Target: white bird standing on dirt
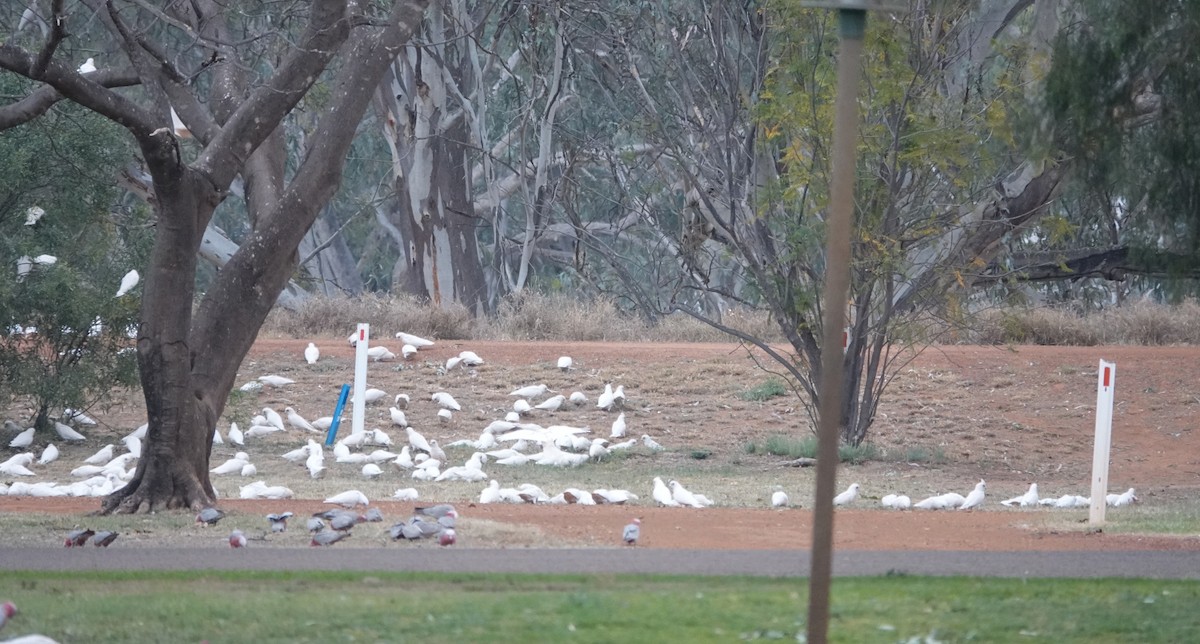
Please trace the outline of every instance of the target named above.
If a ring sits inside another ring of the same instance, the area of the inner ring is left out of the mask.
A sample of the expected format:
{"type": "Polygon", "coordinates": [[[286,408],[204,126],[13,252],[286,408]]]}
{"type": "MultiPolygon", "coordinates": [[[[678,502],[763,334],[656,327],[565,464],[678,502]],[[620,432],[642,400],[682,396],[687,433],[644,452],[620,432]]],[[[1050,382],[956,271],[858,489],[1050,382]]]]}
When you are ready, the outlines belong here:
{"type": "Polygon", "coordinates": [[[83,463],[88,464],[98,464],[110,462],[114,455],[114,445],[109,444],[84,460],[83,463]]]}
{"type": "Polygon", "coordinates": [[[581,405],[587,402],[587,399],[586,395],[579,391],[575,391],[570,395],[569,399],[573,404],[577,405],[581,405]]]}
{"type": "Polygon", "coordinates": [[[535,384],[521,387],[510,392],[508,396],[514,396],[520,398],[532,398],[544,395],[548,391],[548,387],[544,384],[535,384]]]}
{"type": "Polygon", "coordinates": [[[245,465],[248,463],[248,455],[244,452],[238,452],[235,457],[227,460],[221,464],[209,471],[214,474],[225,474],[240,473],[245,465]]]}
{"type": "Polygon", "coordinates": [[[303,353],[307,364],[315,364],[318,360],[320,356],[320,350],[314,343],[310,342],[303,353]]]}
{"type": "Polygon", "coordinates": [[[296,412],[291,406],[285,408],[285,413],[289,424],[298,429],[301,429],[315,433],[320,433],[320,430],[317,429],[310,423],[296,412]]]}
{"type": "Polygon", "coordinates": [[[653,480],[653,487],[652,496],[653,500],[661,505],[672,507],[679,507],[680,503],[674,499],[671,491],[660,477],[655,476],[653,480]]]}
{"type": "Polygon", "coordinates": [[[410,344],[404,344],[401,349],[402,357],[406,360],[410,360],[418,351],[416,347],[410,344]]]}
{"type": "Polygon", "coordinates": [[[359,505],[369,505],[369,499],[360,491],[355,489],[343,492],[332,496],[325,499],[323,503],[340,505],[347,508],[353,508],[359,505]]]}
{"type": "Polygon", "coordinates": [[[958,510],[967,510],[979,507],[983,504],[985,497],[985,482],[980,480],[958,508],[958,510]]]}
{"type": "Polygon", "coordinates": [[[277,412],[269,407],[264,407],[262,413],[267,421],[268,424],[280,430],[286,430],[282,416],[277,412]]]}
{"type": "Polygon", "coordinates": [[[72,441],[82,441],[87,438],[69,426],[55,420],[54,426],[56,431],[63,440],[72,441]]]}
{"type": "Polygon", "coordinates": [[[606,383],[604,390],[598,398],[597,408],[607,411],[614,405],[614,394],[611,383],[606,383]]]}
{"type": "Polygon", "coordinates": [[[432,400],[441,407],[455,411],[461,411],[461,407],[458,402],[454,399],[452,395],[446,392],[437,392],[431,395],[432,400]]]}
{"type": "Polygon", "coordinates": [[[623,438],[626,434],[627,424],[625,418],[625,414],[622,412],[612,424],[610,436],[609,438],[623,438]]]}
{"type": "Polygon", "coordinates": [[[8,446],[14,448],[22,448],[29,447],[32,443],[36,429],[35,427],[31,427],[18,434],[10,441],[8,446]]]}
{"type": "Polygon", "coordinates": [[[138,284],[140,277],[137,270],[131,270],[122,277],[117,293],[116,293],[115,298],[119,298],[132,290],[138,284]]]}
{"type": "Polygon", "coordinates": [[[408,438],[409,445],[415,450],[422,451],[426,453],[430,453],[431,447],[427,439],[420,433],[411,427],[409,426],[404,428],[408,438]]]}
{"type": "Polygon", "coordinates": [[[402,332],[395,333],[396,338],[400,339],[402,343],[410,345],[418,349],[434,346],[434,342],[421,337],[402,332]]]}
{"type": "Polygon", "coordinates": [[[858,498],[860,486],[858,483],[852,483],[845,491],[834,497],[833,504],[836,506],[842,506],[847,505],[853,502],[858,498]]]}
{"type": "Polygon", "coordinates": [[[1010,507],[1016,505],[1023,507],[1035,506],[1039,504],[1038,487],[1037,482],[1031,484],[1027,492],[1019,496],[1008,499],[1000,502],[1002,505],[1010,507]]]}
{"type": "Polygon", "coordinates": [[[776,489],[773,493],[771,499],[771,508],[778,508],[787,507],[789,502],[789,498],[785,491],[781,489],[776,489]]]}
{"type": "Polygon", "coordinates": [[[907,495],[887,494],[881,500],[881,506],[886,508],[895,509],[909,509],[912,505],[911,499],[907,495]]]}
{"type": "Polygon", "coordinates": [[[663,451],[665,448],[660,444],[649,436],[650,435],[643,434],[641,438],[644,446],[649,449],[653,451],[663,451]]]}
{"type": "Polygon", "coordinates": [[[37,462],[41,465],[47,464],[57,459],[59,455],[59,450],[54,444],[48,444],[42,452],[37,462]]]}
{"type": "Polygon", "coordinates": [[[272,374],[261,376],[256,380],[267,385],[275,387],[282,387],[290,384],[294,384],[295,381],[289,378],[284,377],[272,374]]]}
{"type": "Polygon", "coordinates": [[[546,411],[558,411],[566,400],[565,395],[558,394],[547,399],[533,407],[536,409],[546,411]]]}
{"type": "Polygon", "coordinates": [[[230,442],[236,445],[244,446],[244,436],[242,431],[237,426],[236,422],[231,422],[227,435],[230,442]]]}

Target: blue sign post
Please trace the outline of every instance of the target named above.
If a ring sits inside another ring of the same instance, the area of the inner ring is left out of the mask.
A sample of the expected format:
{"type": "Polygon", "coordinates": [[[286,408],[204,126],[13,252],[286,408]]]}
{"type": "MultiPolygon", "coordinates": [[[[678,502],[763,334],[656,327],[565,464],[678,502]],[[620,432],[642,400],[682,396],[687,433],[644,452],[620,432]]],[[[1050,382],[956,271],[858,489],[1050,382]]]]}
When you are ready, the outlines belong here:
{"type": "Polygon", "coordinates": [[[328,431],[325,446],[330,447],[334,444],[334,440],[340,423],[340,418],[351,389],[350,385],[344,384],[341,390],[338,401],[336,405],[331,424],[328,431]]]}

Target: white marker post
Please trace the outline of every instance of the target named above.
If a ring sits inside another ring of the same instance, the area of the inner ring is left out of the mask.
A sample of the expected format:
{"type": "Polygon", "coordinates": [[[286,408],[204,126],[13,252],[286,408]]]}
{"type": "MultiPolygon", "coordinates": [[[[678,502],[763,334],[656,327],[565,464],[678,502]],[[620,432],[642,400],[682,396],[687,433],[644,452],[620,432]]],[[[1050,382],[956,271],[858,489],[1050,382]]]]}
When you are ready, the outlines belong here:
{"type": "Polygon", "coordinates": [[[357,327],[357,336],[355,362],[355,372],[353,389],[352,424],[352,434],[359,434],[365,431],[365,397],[368,356],[369,332],[369,324],[361,323],[357,327]]]}
{"type": "Polygon", "coordinates": [[[1101,359],[1099,365],[1093,463],[1092,472],[1089,525],[1093,527],[1101,527],[1105,521],[1106,500],[1108,485],[1108,470],[1110,457],[1112,417],[1115,383],[1115,363],[1110,363],[1101,359]]]}

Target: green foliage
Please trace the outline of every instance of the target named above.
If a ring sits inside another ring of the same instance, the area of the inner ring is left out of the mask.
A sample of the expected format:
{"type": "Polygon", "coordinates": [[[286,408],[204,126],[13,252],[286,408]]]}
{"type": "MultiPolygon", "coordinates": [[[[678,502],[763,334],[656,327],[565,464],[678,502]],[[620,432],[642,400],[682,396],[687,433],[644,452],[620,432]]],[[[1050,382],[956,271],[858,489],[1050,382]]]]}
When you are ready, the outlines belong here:
{"type": "MultiPolygon", "coordinates": [[[[135,356],[127,333],[137,325],[139,306],[137,291],[119,298],[114,297],[123,274],[141,263],[148,246],[139,217],[145,213],[121,208],[115,178],[119,168],[131,158],[119,128],[77,106],[64,102],[33,123],[0,133],[0,176],[7,178],[0,186],[0,331],[0,403],[15,396],[30,396],[39,426],[46,426],[48,414],[68,407],[82,411],[107,398],[113,387],[131,386],[137,382],[135,356]],[[32,226],[25,225],[28,212],[37,207],[46,213],[32,226]],[[38,263],[24,258],[55,256],[55,263],[38,263]],[[28,269],[27,275],[18,275],[18,263],[28,269]]],[[[21,91],[22,82],[10,75],[0,78],[0,90],[9,95],[21,91]]]]}
{"type": "MultiPolygon", "coordinates": [[[[702,577],[639,575],[514,575],[329,572],[19,572],[6,574],[20,610],[8,627],[15,633],[40,632],[61,641],[210,641],[224,637],[256,642],[389,641],[458,642],[600,641],[606,642],[727,641],[767,639],[799,640],[804,631],[808,587],[794,578],[702,577]]],[[[1200,586],[1191,580],[991,578],[892,576],[838,579],[831,606],[831,636],[845,642],[904,641],[1022,641],[1034,638],[1066,643],[1107,641],[1180,642],[1194,640],[1195,606],[1200,600],[1200,586]]]]}
{"type": "Polygon", "coordinates": [[[789,390],[784,382],[776,378],[771,378],[762,383],[744,391],[739,394],[739,398],[746,401],[759,402],[765,401],[775,397],[784,396],[788,394],[789,390]]]}
{"type": "MultiPolygon", "coordinates": [[[[810,435],[801,438],[797,438],[781,435],[773,435],[768,437],[762,446],[753,443],[749,443],[743,446],[743,450],[749,454],[761,452],[772,455],[793,458],[817,458],[818,450],[818,441],[816,436],[810,435]]],[[[857,465],[869,461],[879,459],[880,453],[877,447],[868,443],[862,443],[858,445],[839,444],[838,453],[839,462],[857,465]]]]}

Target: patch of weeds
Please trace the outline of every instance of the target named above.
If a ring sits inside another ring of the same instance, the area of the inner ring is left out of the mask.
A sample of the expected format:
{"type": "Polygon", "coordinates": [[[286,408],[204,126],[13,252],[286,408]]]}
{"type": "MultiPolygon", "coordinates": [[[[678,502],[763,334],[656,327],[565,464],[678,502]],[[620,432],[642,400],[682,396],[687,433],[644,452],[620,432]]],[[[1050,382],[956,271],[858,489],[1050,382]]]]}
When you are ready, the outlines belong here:
{"type": "Polygon", "coordinates": [[[763,449],[768,455],[785,456],[792,458],[815,458],[817,453],[817,440],[815,436],[808,436],[800,439],[779,435],[771,435],[765,442],[763,449]]]}
{"type": "Polygon", "coordinates": [[[746,454],[754,454],[758,452],[759,448],[757,444],[752,441],[747,441],[743,446],[742,451],[746,454]]]}
{"type": "Polygon", "coordinates": [[[913,446],[907,448],[902,455],[902,462],[916,463],[943,464],[947,462],[947,458],[943,450],[939,447],[929,448],[922,446],[913,446]]]}
{"type": "Polygon", "coordinates": [[[712,455],[712,451],[707,449],[694,449],[689,454],[692,459],[699,460],[703,460],[708,458],[712,455]]]}
{"type": "Polygon", "coordinates": [[[760,402],[768,400],[773,397],[784,396],[788,394],[788,390],[784,382],[776,378],[772,378],[739,394],[739,398],[746,401],[756,402],[760,402]]]}
{"type": "Polygon", "coordinates": [[[238,389],[233,389],[229,394],[224,415],[233,422],[237,422],[248,426],[251,418],[253,417],[258,398],[256,392],[245,392],[238,389]]]}
{"type": "Polygon", "coordinates": [[[867,461],[879,459],[879,450],[875,445],[864,443],[856,446],[846,445],[840,445],[838,449],[839,461],[856,465],[861,464],[867,461]]]}

